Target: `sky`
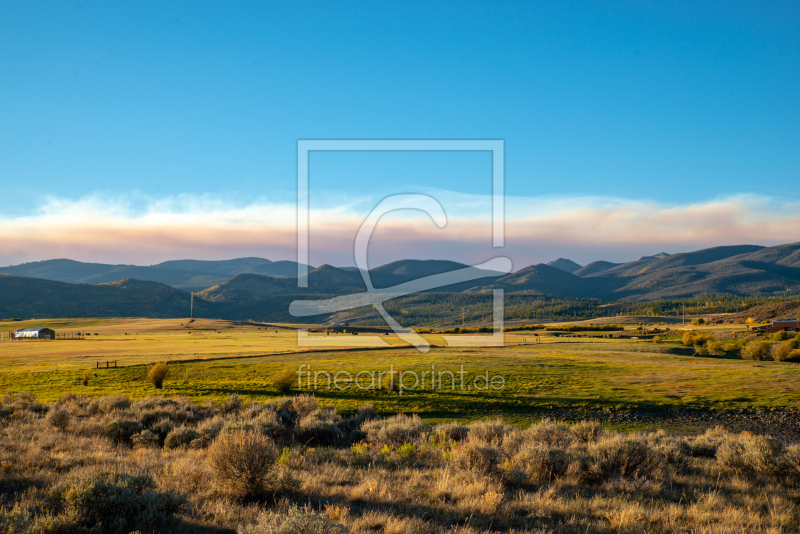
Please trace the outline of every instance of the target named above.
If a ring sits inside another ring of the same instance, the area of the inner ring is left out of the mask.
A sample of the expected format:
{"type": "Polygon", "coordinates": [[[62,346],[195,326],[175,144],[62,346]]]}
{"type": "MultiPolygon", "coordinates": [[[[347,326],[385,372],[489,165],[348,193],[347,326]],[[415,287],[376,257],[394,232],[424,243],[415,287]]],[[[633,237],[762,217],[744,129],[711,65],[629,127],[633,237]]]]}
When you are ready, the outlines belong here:
{"type": "Polygon", "coordinates": [[[442,230],[421,214],[395,213],[383,217],[369,247],[371,264],[404,258],[449,259],[473,264],[500,255],[511,257],[516,268],[565,256],[583,264],[596,260],[625,261],[660,252],[673,253],[726,244],[774,244],[800,241],[800,4],[793,2],[249,2],[26,2],[0,2],[0,194],[0,265],[62,257],[84,261],[145,264],[180,258],[219,259],[254,255],[275,260],[296,258],[297,142],[303,139],[488,139],[504,141],[506,247],[491,247],[492,157],[487,152],[312,152],[309,165],[311,264],[352,265],[355,232],[368,213],[388,194],[423,192],[438,199],[449,218],[442,230]]]}

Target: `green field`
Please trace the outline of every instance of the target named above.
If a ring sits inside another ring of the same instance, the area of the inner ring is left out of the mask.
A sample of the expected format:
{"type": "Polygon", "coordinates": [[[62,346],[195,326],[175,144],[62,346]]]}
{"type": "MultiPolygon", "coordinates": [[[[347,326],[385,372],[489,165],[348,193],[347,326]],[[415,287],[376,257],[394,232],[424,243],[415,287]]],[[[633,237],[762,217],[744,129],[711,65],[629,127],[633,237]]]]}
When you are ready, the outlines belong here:
{"type": "MultiPolygon", "coordinates": [[[[559,338],[541,334],[541,344],[532,344],[531,332],[507,334],[505,347],[447,348],[441,337],[431,336],[430,342],[439,345],[426,354],[405,346],[395,336],[379,336],[396,346],[384,349],[348,348],[348,344],[367,341],[368,336],[325,336],[331,344],[342,343],[333,349],[298,348],[295,330],[220,322],[203,322],[186,329],[180,321],[134,320],[95,320],[61,326],[88,329],[99,334],[85,341],[19,342],[0,343],[0,392],[31,392],[41,401],[51,401],[70,391],[96,397],[120,393],[137,399],[148,395],[185,396],[197,402],[223,399],[234,392],[247,399],[262,400],[279,396],[272,383],[273,375],[285,369],[335,373],[381,372],[399,368],[406,372],[457,372],[463,367],[464,384],[444,373],[441,386],[432,390],[429,377],[425,387],[393,394],[382,389],[328,388],[324,373],[318,375],[317,387],[308,389],[307,374],[302,389],[295,388],[294,393],[307,391],[347,413],[365,402],[374,402],[380,413],[415,412],[430,420],[473,419],[500,414],[510,420],[522,420],[539,411],[555,408],[644,411],[673,410],[679,408],[725,410],[748,408],[800,407],[800,364],[784,362],[755,362],[734,358],[698,358],[674,336],[659,344],[644,340],[623,340],[586,337],[559,338]],[[159,361],[172,361],[163,390],[156,390],[146,379],[147,364],[159,361]],[[503,389],[476,391],[475,376],[502,377],[503,389]],[[95,369],[97,361],[117,360],[119,368],[95,369]],[[81,383],[87,370],[91,373],[86,386],[81,383]]],[[[412,385],[413,377],[406,376],[407,387],[412,385]]]]}

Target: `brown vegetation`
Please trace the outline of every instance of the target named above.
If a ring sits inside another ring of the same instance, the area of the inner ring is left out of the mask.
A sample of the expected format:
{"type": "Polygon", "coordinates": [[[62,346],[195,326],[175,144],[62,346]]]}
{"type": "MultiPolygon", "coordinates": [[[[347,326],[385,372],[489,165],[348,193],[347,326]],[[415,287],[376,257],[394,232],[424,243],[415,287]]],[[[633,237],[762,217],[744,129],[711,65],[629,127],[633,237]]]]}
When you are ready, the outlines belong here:
{"type": "Polygon", "coordinates": [[[662,432],[622,434],[590,421],[569,425],[547,418],[521,430],[497,418],[463,425],[456,422],[432,426],[415,416],[400,415],[378,420],[373,406],[365,406],[350,418],[320,404],[310,395],[254,404],[233,396],[221,403],[198,406],[185,399],[147,398],[133,402],[122,395],[95,399],[69,394],[48,408],[26,394],[6,395],[0,409],[0,532],[238,532],[243,534],[290,533],[437,533],[486,534],[493,532],[537,533],[698,532],[795,532],[800,526],[796,503],[800,497],[800,447],[749,433],[732,434],[719,427],[697,436],[678,436],[662,432]]]}

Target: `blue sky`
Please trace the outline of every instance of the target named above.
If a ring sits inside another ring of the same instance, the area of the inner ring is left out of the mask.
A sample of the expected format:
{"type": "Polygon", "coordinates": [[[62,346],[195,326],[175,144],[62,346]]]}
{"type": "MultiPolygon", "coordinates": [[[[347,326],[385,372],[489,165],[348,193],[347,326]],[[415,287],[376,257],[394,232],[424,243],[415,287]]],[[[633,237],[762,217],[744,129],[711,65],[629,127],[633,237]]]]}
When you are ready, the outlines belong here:
{"type": "MultiPolygon", "coordinates": [[[[33,217],[54,202],[82,202],[88,198],[129,199],[131,209],[149,210],[153,203],[179,196],[221,200],[233,207],[245,207],[254,200],[293,202],[297,139],[503,139],[506,145],[506,193],[519,198],[609,197],[679,206],[747,194],[777,197],[792,211],[800,196],[800,8],[796,2],[296,2],[27,2],[0,3],[0,181],[6,202],[0,204],[0,219],[33,217]]],[[[312,199],[340,199],[427,187],[475,195],[487,194],[491,166],[485,154],[324,155],[311,159],[312,199]]],[[[24,250],[7,259],[22,260],[24,250]]]]}

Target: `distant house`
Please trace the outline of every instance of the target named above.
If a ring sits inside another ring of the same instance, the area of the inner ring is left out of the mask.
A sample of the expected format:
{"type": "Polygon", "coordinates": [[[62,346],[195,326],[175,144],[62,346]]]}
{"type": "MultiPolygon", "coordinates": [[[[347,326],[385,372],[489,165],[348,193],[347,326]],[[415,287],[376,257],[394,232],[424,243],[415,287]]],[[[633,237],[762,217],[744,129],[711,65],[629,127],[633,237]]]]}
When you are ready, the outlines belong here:
{"type": "Polygon", "coordinates": [[[779,331],[800,332],[800,320],[792,318],[784,318],[780,319],[775,319],[768,325],[751,326],[750,329],[752,331],[768,333],[774,333],[779,331]]]}
{"type": "Polygon", "coordinates": [[[27,329],[20,329],[13,332],[14,339],[40,339],[55,340],[55,334],[54,330],[47,328],[31,328],[27,329]]]}

